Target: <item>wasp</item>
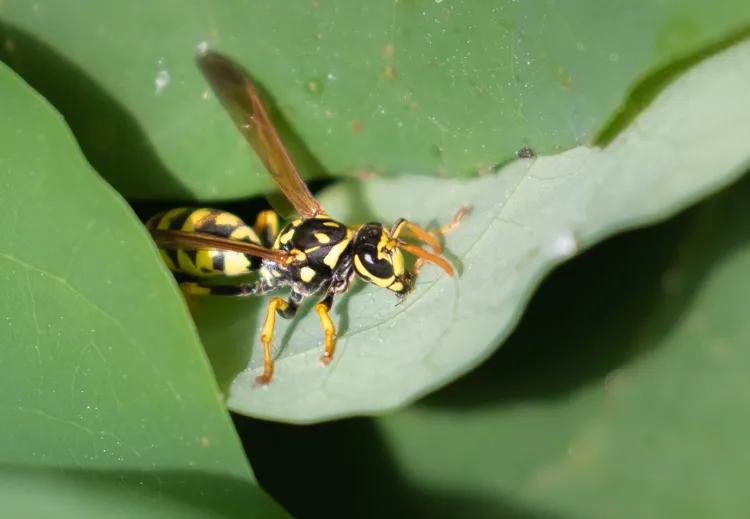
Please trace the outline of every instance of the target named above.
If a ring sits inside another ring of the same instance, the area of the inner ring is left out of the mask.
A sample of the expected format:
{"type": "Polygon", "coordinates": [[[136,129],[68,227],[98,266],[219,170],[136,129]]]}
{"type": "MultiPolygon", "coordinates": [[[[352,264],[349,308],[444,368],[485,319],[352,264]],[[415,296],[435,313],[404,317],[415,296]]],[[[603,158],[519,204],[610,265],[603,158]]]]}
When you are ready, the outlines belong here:
{"type": "Polygon", "coordinates": [[[322,298],[314,306],[325,335],[325,350],[321,358],[322,366],[328,365],[334,357],[336,329],[329,313],[336,298],[348,290],[356,278],[392,292],[401,300],[412,291],[414,277],[424,263],[433,263],[452,277],[454,273],[452,266],[442,255],[438,236],[455,228],[468,209],[463,207],[448,225],[435,231],[428,231],[402,217],[389,227],[377,222],[354,225],[346,225],[330,217],[312,194],[300,176],[265,109],[254,84],[238,65],[218,52],[206,51],[198,55],[198,66],[213,91],[254,153],[259,157],[278,188],[295,209],[296,217],[280,228],[280,215],[270,210],[261,212],[252,227],[233,214],[215,209],[182,207],[157,214],[147,221],[146,225],[166,266],[177,276],[184,295],[258,296],[286,287],[291,289],[288,299],[274,297],[270,300],[261,333],[264,356],[263,373],[256,380],[261,386],[270,383],[274,369],[271,347],[276,317],[293,318],[306,297],[316,296],[322,298]],[[214,284],[211,278],[231,278],[257,273],[255,281],[230,284],[214,284]],[[418,258],[410,271],[405,266],[404,251],[418,258]],[[419,239],[433,251],[403,240],[408,237],[419,239]]]}

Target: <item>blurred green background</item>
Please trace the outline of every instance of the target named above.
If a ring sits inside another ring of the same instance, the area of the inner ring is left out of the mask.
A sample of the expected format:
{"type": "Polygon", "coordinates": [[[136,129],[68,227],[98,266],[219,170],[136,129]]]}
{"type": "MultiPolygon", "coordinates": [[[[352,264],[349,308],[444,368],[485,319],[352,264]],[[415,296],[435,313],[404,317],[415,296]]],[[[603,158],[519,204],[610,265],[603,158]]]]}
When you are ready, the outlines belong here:
{"type": "Polygon", "coordinates": [[[7,0],[0,9],[5,41],[1,56],[64,113],[92,165],[126,197],[223,199],[247,196],[271,187],[269,180],[214,102],[200,102],[207,88],[193,63],[193,53],[202,45],[225,52],[244,65],[273,96],[290,127],[315,156],[305,164],[308,178],[324,175],[351,175],[361,169],[381,174],[415,173],[472,176],[478,170],[510,159],[525,144],[544,154],[590,141],[624,103],[630,87],[656,70],[747,28],[750,6],[740,0],[642,0],[604,4],[591,0],[556,2],[381,0],[365,4],[340,1],[295,0],[286,4],[253,0],[160,0],[156,2],[105,3],[94,0],[37,1],[7,0]]]}
{"type": "MultiPolygon", "coordinates": [[[[698,189],[682,204],[697,203],[665,222],[614,236],[553,270],[538,289],[511,337],[476,370],[413,404],[385,413],[301,427],[227,414],[225,396],[185,304],[137,219],[179,202],[202,201],[249,216],[263,206],[272,183],[213,98],[194,64],[195,51],[206,46],[226,53],[243,65],[269,96],[274,117],[301,170],[317,191],[346,178],[421,176],[469,179],[493,174],[527,145],[543,156],[612,139],[681,74],[705,58],[746,40],[750,30],[750,4],[742,0],[477,2],[442,0],[380,0],[363,4],[341,0],[96,2],[92,0],[5,0],[0,3],[0,211],[0,279],[4,280],[0,326],[0,495],[13,517],[170,517],[393,516],[517,518],[745,517],[750,501],[745,490],[750,459],[745,443],[750,399],[747,307],[750,302],[747,177],[722,190],[698,189]]],[[[706,138],[689,147],[710,162],[719,145],[706,138]]],[[[716,168],[717,187],[733,180],[728,169],[716,168]]],[[[621,170],[636,185],[639,171],[621,170]]],[[[697,103],[732,102],[695,97],[697,103]]]]}

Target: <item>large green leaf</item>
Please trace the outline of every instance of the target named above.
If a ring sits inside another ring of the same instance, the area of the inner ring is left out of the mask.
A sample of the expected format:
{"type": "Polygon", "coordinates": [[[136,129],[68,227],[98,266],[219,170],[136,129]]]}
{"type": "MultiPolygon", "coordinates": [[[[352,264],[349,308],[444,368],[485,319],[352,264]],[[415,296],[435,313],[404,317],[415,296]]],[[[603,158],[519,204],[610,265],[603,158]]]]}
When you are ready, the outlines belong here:
{"type": "Polygon", "coordinates": [[[460,268],[460,279],[452,280],[431,267],[423,270],[413,295],[396,308],[394,295],[369,287],[341,298],[333,310],[340,334],[336,359],[326,370],[318,367],[322,336],[316,315],[304,311],[295,321],[278,321],[275,342],[281,348],[274,381],[265,391],[252,386],[262,356],[258,336],[261,307],[268,300],[202,302],[197,310],[198,324],[221,381],[229,392],[229,406],[240,413],[286,421],[305,422],[360,413],[376,413],[397,407],[467,372],[489,356],[513,327],[532,291],[548,271],[580,250],[620,230],[662,219],[738,177],[750,164],[750,151],[746,137],[750,129],[750,89],[746,88],[750,67],[750,42],[744,42],[698,65],[665,90],[624,132],[604,149],[580,147],[560,155],[516,162],[489,176],[471,180],[442,180],[414,177],[338,185],[321,197],[331,214],[355,222],[374,216],[391,223],[400,215],[422,223],[445,221],[460,204],[469,203],[474,210],[461,227],[447,237],[448,250],[460,268]]]}
{"type": "MultiPolygon", "coordinates": [[[[157,500],[136,492],[132,489],[112,481],[93,479],[88,475],[81,477],[49,471],[37,471],[13,469],[0,470],[0,497],[3,503],[3,512],[7,517],[22,518],[45,518],[49,517],[78,519],[93,518],[160,518],[168,517],[191,518],[226,518],[227,516],[220,510],[192,506],[168,496],[163,496],[157,500]]],[[[261,513],[256,517],[264,517],[261,513]]]]}
{"type": "Polygon", "coordinates": [[[736,185],[663,225],[616,237],[562,266],[545,281],[505,347],[472,374],[408,408],[377,419],[348,420],[305,427],[242,421],[238,423],[259,481],[294,515],[322,513],[338,517],[396,517],[557,519],[743,518],[750,507],[750,456],[747,449],[750,356],[747,311],[750,299],[750,175],[736,185]],[[336,499],[314,499],[336,487],[336,499]]]}
{"type": "MultiPolygon", "coordinates": [[[[0,338],[0,464],[70,473],[84,481],[110,481],[118,492],[138,493],[168,509],[167,497],[185,502],[173,510],[178,518],[186,504],[224,514],[251,513],[266,517],[280,511],[257,487],[221,402],[208,364],[178,293],[167,273],[155,260],[155,248],[123,200],[88,167],[61,117],[4,66],[0,64],[0,139],[3,149],[0,159],[0,219],[0,279],[2,283],[0,338]]],[[[24,502],[24,496],[2,498],[4,511],[24,502]]],[[[86,484],[71,486],[86,495],[86,484]]]]}
{"type": "MultiPolygon", "coordinates": [[[[705,204],[682,220],[640,242],[630,240],[645,261],[656,260],[646,269],[609,262],[612,272],[597,272],[595,282],[590,277],[595,268],[574,271],[579,288],[588,285],[575,295],[576,285],[566,284],[567,293],[556,291],[556,307],[547,306],[545,332],[525,326],[511,356],[503,357],[422,406],[381,421],[382,430],[397,457],[415,479],[433,488],[477,489],[477,494],[490,500],[498,493],[514,495],[525,502],[575,518],[745,517],[750,501],[746,488],[750,475],[750,456],[746,451],[750,398],[747,308],[750,303],[750,236],[748,232],[750,183],[747,179],[731,191],[705,204]],[[435,457],[434,451],[447,452],[460,439],[472,438],[449,456],[435,457]],[[573,312],[561,310],[572,299],[582,306],[573,312]],[[469,404],[480,395],[485,405],[469,404]],[[432,441],[423,441],[428,430],[432,441]],[[581,324],[572,327],[565,319],[581,324]]],[[[619,248],[620,258],[629,253],[619,248]]]]}
{"type": "MultiPolygon", "coordinates": [[[[202,0],[162,0],[150,2],[103,2],[99,0],[4,0],[0,12],[5,29],[1,54],[66,115],[92,163],[125,196],[161,196],[212,199],[255,194],[270,186],[270,182],[210,95],[192,60],[197,46],[206,45],[222,50],[238,60],[272,92],[290,123],[331,174],[350,174],[360,168],[389,174],[405,171],[460,175],[512,158],[514,151],[528,144],[543,154],[587,142],[624,100],[629,86],[652,70],[750,25],[750,4],[744,0],[643,0],[603,3],[597,0],[557,2],[473,2],[469,0],[397,0],[361,3],[344,0],[300,0],[293,2],[202,0]]],[[[302,158],[309,176],[323,173],[313,158],[302,158]]]]}

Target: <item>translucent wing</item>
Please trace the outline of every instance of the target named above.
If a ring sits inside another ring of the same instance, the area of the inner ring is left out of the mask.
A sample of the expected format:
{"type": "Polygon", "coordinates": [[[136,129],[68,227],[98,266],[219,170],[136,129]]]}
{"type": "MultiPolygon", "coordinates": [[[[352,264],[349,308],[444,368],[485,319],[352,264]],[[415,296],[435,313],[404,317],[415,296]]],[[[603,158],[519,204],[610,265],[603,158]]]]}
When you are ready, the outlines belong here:
{"type": "Polygon", "coordinates": [[[264,259],[275,261],[280,263],[287,262],[292,256],[282,251],[270,249],[251,243],[204,234],[174,230],[150,229],[152,237],[158,246],[165,249],[182,250],[213,250],[232,251],[246,254],[264,259]]]}
{"type": "Polygon", "coordinates": [[[310,218],[320,214],[324,214],[324,210],[311,193],[292,162],[284,145],[271,122],[263,106],[256,89],[249,78],[239,67],[226,57],[216,52],[207,51],[198,55],[197,60],[200,70],[248,143],[264,164],[278,187],[293,206],[301,218],[310,218]]]}

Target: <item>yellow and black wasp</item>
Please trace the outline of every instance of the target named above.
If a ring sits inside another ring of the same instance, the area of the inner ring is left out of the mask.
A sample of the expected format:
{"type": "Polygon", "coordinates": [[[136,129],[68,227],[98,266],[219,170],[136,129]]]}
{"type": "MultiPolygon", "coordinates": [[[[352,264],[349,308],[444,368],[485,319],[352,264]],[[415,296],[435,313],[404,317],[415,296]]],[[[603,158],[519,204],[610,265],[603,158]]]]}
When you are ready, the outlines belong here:
{"type": "Polygon", "coordinates": [[[204,208],[178,208],[152,216],[146,224],[168,268],[184,280],[179,284],[186,295],[259,296],[283,287],[292,287],[288,301],[278,297],[271,298],[261,335],[264,352],[264,372],[256,381],[266,385],[271,379],[274,367],[270,348],[277,313],[286,319],[294,317],[303,300],[310,296],[323,296],[315,306],[325,335],[325,350],[320,362],[326,366],[333,358],[336,329],[329,315],[335,297],[346,292],[356,276],[379,287],[392,291],[401,299],[411,291],[414,275],[424,262],[433,263],[453,277],[453,267],[442,257],[438,236],[456,226],[467,210],[461,209],[450,224],[437,231],[430,232],[404,219],[400,219],[390,228],[376,222],[348,226],[329,217],[302,180],[269,118],[253,83],[241,69],[226,57],[215,52],[204,52],[197,57],[200,70],[250,146],[260,158],[282,193],[294,207],[298,217],[280,229],[279,216],[273,211],[261,212],[252,228],[232,213],[204,208]],[[231,285],[206,283],[210,278],[242,276],[256,272],[260,275],[256,281],[231,285]],[[418,258],[412,270],[406,269],[402,250],[418,258]],[[401,239],[409,236],[419,239],[431,248],[433,253],[401,239]]]}

